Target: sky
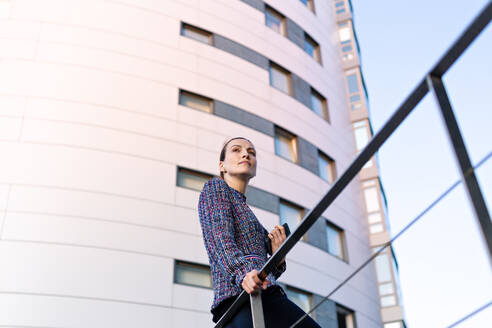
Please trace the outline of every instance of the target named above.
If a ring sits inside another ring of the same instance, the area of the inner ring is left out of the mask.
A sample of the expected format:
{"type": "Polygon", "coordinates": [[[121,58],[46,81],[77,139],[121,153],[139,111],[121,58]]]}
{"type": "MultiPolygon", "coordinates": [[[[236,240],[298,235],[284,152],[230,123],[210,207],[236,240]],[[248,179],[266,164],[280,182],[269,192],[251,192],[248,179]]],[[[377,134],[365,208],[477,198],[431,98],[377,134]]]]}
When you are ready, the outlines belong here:
{"type": "MultiPolygon", "coordinates": [[[[460,185],[393,244],[399,266],[400,286],[407,325],[411,328],[432,327],[446,327],[492,300],[492,282],[491,265],[464,188],[460,185]]],[[[380,1],[352,0],[355,26],[361,50],[362,69],[369,97],[371,121],[375,132],[379,130],[390,116],[459,35],[489,1],[483,0],[452,1],[448,0],[380,1]]],[[[388,202],[388,212],[392,235],[398,232],[459,178],[458,167],[432,94],[428,94],[415,110],[379,151],[380,174],[388,202]]],[[[492,80],[492,28],[490,24],[443,78],[467,146],[469,154],[474,165],[492,151],[492,110],[491,106],[492,80]]],[[[476,171],[490,214],[492,195],[492,157],[476,171]]],[[[492,305],[485,310],[459,325],[460,328],[489,328],[492,321],[492,305]]]]}

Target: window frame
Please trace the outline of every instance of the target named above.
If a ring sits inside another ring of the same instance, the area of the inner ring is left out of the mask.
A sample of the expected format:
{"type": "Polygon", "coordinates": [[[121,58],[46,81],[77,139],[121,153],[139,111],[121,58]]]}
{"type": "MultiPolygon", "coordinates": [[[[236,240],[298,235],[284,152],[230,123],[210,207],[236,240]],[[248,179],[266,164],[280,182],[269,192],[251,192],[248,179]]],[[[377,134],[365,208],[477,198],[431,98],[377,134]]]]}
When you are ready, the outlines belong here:
{"type": "Polygon", "coordinates": [[[265,26],[270,29],[279,34],[285,37],[287,36],[287,28],[286,19],[285,15],[284,15],[272,7],[267,5],[265,5],[264,16],[265,14],[265,26]],[[280,22],[279,31],[277,31],[271,27],[268,23],[269,19],[268,20],[268,15],[275,17],[280,20],[280,22]]]}
{"type": "MultiPolygon", "coordinates": [[[[289,228],[292,232],[296,228],[303,218],[306,212],[306,209],[301,206],[282,198],[280,198],[279,203],[279,224],[282,225],[282,217],[280,213],[281,212],[280,208],[282,205],[299,210],[300,214],[296,227],[293,227],[289,225],[289,228]]],[[[306,241],[307,241],[307,233],[302,236],[301,240],[306,241]]],[[[283,223],[287,223],[289,222],[285,222],[283,223]]]]}
{"type": "Polygon", "coordinates": [[[274,129],[274,145],[275,155],[289,161],[290,162],[297,164],[299,163],[299,158],[298,145],[297,136],[284,129],[277,126],[275,126],[274,129]],[[291,145],[294,155],[294,159],[285,157],[278,152],[277,141],[277,136],[280,135],[291,139],[291,145]]]}
{"type": "MultiPolygon", "coordinates": [[[[314,302],[314,294],[308,291],[289,285],[285,284],[285,291],[287,295],[288,298],[289,296],[289,292],[301,294],[307,295],[309,304],[308,307],[308,311],[313,308],[314,302]]],[[[310,316],[314,319],[315,319],[315,312],[311,312],[310,316]]],[[[300,306],[295,303],[292,298],[289,298],[290,300],[300,307],[300,306]]]]}
{"type": "Polygon", "coordinates": [[[213,45],[213,33],[204,29],[198,27],[184,22],[181,22],[181,27],[180,32],[181,36],[206,44],[211,45],[213,45]],[[189,30],[197,34],[208,37],[208,42],[203,41],[185,34],[185,30],[189,30]]]}
{"type": "Polygon", "coordinates": [[[311,88],[310,94],[311,110],[320,116],[326,121],[331,124],[330,119],[328,103],[327,99],[322,95],[317,90],[312,87],[311,88]],[[314,111],[313,98],[314,97],[321,101],[322,111],[321,115],[314,111]]]}
{"type": "Polygon", "coordinates": [[[179,184],[180,179],[179,178],[180,174],[183,173],[193,176],[200,176],[204,178],[207,178],[207,181],[213,178],[214,177],[213,175],[183,167],[179,166],[177,166],[176,173],[176,186],[178,187],[187,189],[195,191],[201,191],[201,188],[200,190],[187,186],[179,184]]]}
{"type": "Polygon", "coordinates": [[[306,3],[303,2],[305,1],[299,0],[302,4],[308,8],[313,14],[316,14],[314,0],[306,0],[306,3]]]}
{"type": "Polygon", "coordinates": [[[293,81],[291,72],[279,65],[271,61],[270,60],[269,67],[269,78],[270,86],[290,96],[293,96],[293,81]],[[272,69],[273,69],[285,75],[286,76],[287,84],[287,91],[285,91],[275,86],[273,82],[273,78],[272,69]]]}
{"type": "Polygon", "coordinates": [[[329,184],[333,184],[334,182],[337,178],[336,166],[335,161],[329,156],[319,149],[318,150],[318,176],[329,183],[329,184]],[[330,178],[329,180],[324,179],[321,175],[321,168],[319,165],[320,158],[322,158],[328,163],[330,178]]]}
{"type": "Polygon", "coordinates": [[[193,287],[206,289],[209,290],[213,289],[213,284],[211,271],[209,266],[205,265],[182,260],[174,259],[173,272],[173,283],[176,284],[193,287]],[[191,267],[197,269],[197,268],[202,269],[208,269],[208,271],[210,279],[210,287],[206,287],[206,286],[188,283],[178,281],[177,276],[177,271],[178,273],[177,267],[179,266],[186,267],[191,267]]]}
{"type": "Polygon", "coordinates": [[[196,110],[206,113],[214,114],[214,101],[212,98],[206,97],[196,93],[181,89],[179,89],[178,102],[179,105],[196,110]],[[196,98],[205,101],[209,103],[208,110],[204,110],[200,108],[187,105],[182,101],[184,95],[185,96],[192,98],[196,98]]]}
{"type": "Polygon", "coordinates": [[[349,263],[347,247],[346,242],[346,238],[344,229],[326,219],[325,218],[326,226],[326,234],[327,248],[327,252],[331,255],[347,263],[349,263]],[[330,253],[329,244],[329,237],[328,230],[329,228],[338,232],[339,237],[341,245],[341,256],[338,255],[331,252],[330,253]]]}
{"type": "Polygon", "coordinates": [[[351,316],[352,323],[352,327],[347,327],[346,325],[346,321],[344,325],[347,328],[357,328],[356,318],[355,315],[355,311],[352,310],[340,304],[336,303],[335,310],[337,317],[337,321],[340,315],[341,316],[343,315],[344,319],[345,317],[345,322],[346,320],[347,316],[351,316]]]}
{"type": "Polygon", "coordinates": [[[308,33],[304,32],[304,51],[318,63],[322,65],[321,51],[319,43],[311,37],[308,33]],[[306,49],[306,43],[309,43],[314,48],[313,53],[313,55],[309,54],[306,49]]]}

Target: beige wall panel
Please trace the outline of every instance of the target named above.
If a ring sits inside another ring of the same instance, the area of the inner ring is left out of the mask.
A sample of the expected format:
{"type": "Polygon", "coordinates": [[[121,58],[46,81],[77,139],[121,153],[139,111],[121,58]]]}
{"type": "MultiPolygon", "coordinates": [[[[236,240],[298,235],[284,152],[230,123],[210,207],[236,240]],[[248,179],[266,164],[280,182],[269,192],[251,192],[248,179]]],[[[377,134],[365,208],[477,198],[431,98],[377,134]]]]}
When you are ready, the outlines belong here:
{"type": "Polygon", "coordinates": [[[28,241],[92,247],[140,253],[140,255],[152,255],[160,257],[177,258],[203,263],[207,258],[201,236],[159,229],[91,219],[38,214],[12,213],[7,212],[5,219],[2,237],[5,240],[28,241]]]}
{"type": "Polygon", "coordinates": [[[177,94],[174,88],[164,84],[120,74],[72,66],[43,63],[23,62],[5,60],[0,62],[0,88],[4,94],[21,95],[74,101],[122,108],[174,119],[176,115],[174,107],[169,106],[176,104],[177,94]]]}
{"type": "Polygon", "coordinates": [[[141,304],[122,302],[117,302],[109,300],[80,298],[74,297],[60,297],[29,294],[0,294],[0,307],[4,310],[0,312],[0,324],[15,327],[21,326],[40,327],[105,328],[109,327],[132,328],[138,327],[159,328],[166,326],[171,315],[171,308],[160,306],[152,306],[141,304]]]}
{"type": "MultiPolygon", "coordinates": [[[[197,235],[201,235],[197,211],[190,208],[177,207],[173,205],[105,194],[56,188],[49,188],[30,186],[18,186],[14,185],[11,189],[9,200],[9,211],[15,213],[50,214],[71,217],[126,223],[144,227],[155,228],[197,235]]],[[[1,209],[5,208],[7,199],[8,185],[1,185],[0,192],[1,209]]]]}
{"type": "Polygon", "coordinates": [[[185,328],[190,327],[197,327],[212,328],[216,325],[211,321],[211,313],[209,312],[206,313],[187,310],[178,309],[174,309],[171,313],[171,317],[168,317],[166,321],[168,326],[171,327],[185,328]]]}
{"type": "Polygon", "coordinates": [[[39,38],[41,26],[41,23],[37,22],[30,21],[6,20],[1,19],[0,22],[0,37],[5,38],[27,40],[36,40],[39,38]]]}
{"type": "Polygon", "coordinates": [[[26,105],[27,97],[15,96],[4,95],[0,95],[0,116],[10,116],[21,117],[25,110],[26,105]]]}
{"type": "Polygon", "coordinates": [[[192,68],[196,66],[196,55],[190,52],[182,51],[173,45],[161,44],[147,40],[141,39],[127,35],[117,34],[113,32],[105,31],[83,27],[62,25],[58,24],[44,23],[42,31],[40,35],[40,42],[46,42],[85,47],[96,50],[105,50],[110,52],[115,55],[126,55],[148,60],[183,68],[192,68]]]}
{"type": "Polygon", "coordinates": [[[0,180],[17,184],[27,184],[64,187],[90,191],[111,193],[118,195],[165,202],[172,202],[174,195],[175,167],[172,165],[120,155],[89,150],[66,147],[24,143],[20,144],[5,142],[0,142],[0,153],[8,154],[0,164],[0,180]]]}
{"type": "Polygon", "coordinates": [[[22,122],[23,120],[22,118],[10,117],[4,117],[0,116],[0,140],[4,140],[11,141],[18,140],[22,126],[22,122]]]}
{"type": "Polygon", "coordinates": [[[160,14],[146,10],[140,10],[134,7],[125,6],[116,2],[89,0],[85,1],[63,0],[47,0],[42,2],[33,0],[20,0],[15,2],[11,14],[11,18],[16,19],[22,19],[95,28],[99,29],[128,35],[152,41],[175,46],[177,43],[179,27],[177,19],[164,16],[160,14]],[[175,31],[175,33],[169,33],[170,31],[175,31]],[[162,33],[164,30],[168,32],[162,33]]]}
{"type": "Polygon", "coordinates": [[[173,307],[206,313],[210,314],[210,322],[212,316],[210,313],[210,308],[212,304],[213,296],[213,290],[206,288],[199,288],[178,284],[173,284],[173,296],[172,303],[173,307]],[[191,299],[194,302],[190,302],[191,299]]]}
{"type": "Polygon", "coordinates": [[[168,259],[100,249],[25,242],[14,242],[0,241],[0,264],[2,268],[2,274],[0,278],[0,289],[5,290],[13,290],[17,292],[80,296],[164,305],[171,305],[172,269],[172,260],[168,259]]]}
{"type": "Polygon", "coordinates": [[[56,124],[56,122],[64,123],[80,123],[87,126],[113,129],[120,132],[134,133],[139,135],[164,139],[167,141],[176,141],[196,146],[196,129],[187,125],[177,123],[173,120],[143,114],[109,107],[55,100],[38,98],[30,98],[28,101],[25,116],[27,118],[48,120],[56,124]]]}
{"type": "Polygon", "coordinates": [[[34,59],[36,51],[37,44],[37,40],[26,40],[4,39],[0,39],[0,58],[4,59],[11,58],[30,60],[34,59]]]}

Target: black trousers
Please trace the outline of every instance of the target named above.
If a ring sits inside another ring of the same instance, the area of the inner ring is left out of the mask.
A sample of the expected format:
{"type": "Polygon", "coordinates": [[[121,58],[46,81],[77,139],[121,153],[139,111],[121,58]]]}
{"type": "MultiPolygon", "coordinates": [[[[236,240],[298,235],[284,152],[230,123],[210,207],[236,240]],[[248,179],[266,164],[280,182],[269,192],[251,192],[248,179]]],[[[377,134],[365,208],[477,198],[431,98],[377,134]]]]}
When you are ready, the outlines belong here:
{"type": "MultiPolygon", "coordinates": [[[[262,291],[262,303],[266,328],[287,328],[289,327],[306,313],[294,303],[288,299],[285,293],[281,287],[277,285],[274,285],[262,291]]],[[[228,328],[253,328],[250,301],[244,304],[234,317],[225,327],[228,328]]],[[[321,328],[310,316],[306,316],[300,323],[296,325],[296,328],[321,328]]]]}

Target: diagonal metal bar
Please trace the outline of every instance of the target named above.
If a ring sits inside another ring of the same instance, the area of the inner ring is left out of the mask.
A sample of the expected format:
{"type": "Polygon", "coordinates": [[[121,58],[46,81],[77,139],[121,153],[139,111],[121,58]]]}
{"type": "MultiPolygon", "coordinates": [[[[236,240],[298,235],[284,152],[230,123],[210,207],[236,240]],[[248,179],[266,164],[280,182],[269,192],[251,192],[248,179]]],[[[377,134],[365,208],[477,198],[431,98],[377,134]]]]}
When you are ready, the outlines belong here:
{"type": "MultiPolygon", "coordinates": [[[[297,228],[284,242],[276,252],[266,263],[261,270],[259,278],[264,279],[295,245],[326,209],[345,188],[365,164],[396,129],[427,93],[429,88],[425,77],[411,93],[378,133],[372,138],[368,145],[364,148],[341,176],[336,181],[332,187],[327,193],[313,209],[309,211],[297,228]]],[[[492,15],[492,1],[488,4],[460,36],[432,69],[428,75],[442,77],[451,66],[490,22],[492,15]]],[[[232,318],[239,309],[248,299],[248,295],[244,290],[216,324],[215,328],[222,328],[232,318]]]]}
{"type": "Polygon", "coordinates": [[[265,328],[265,324],[263,310],[261,295],[261,290],[258,291],[258,292],[250,294],[250,300],[251,310],[252,316],[253,328],[265,328]]]}
{"type": "Polygon", "coordinates": [[[434,93],[450,141],[458,164],[463,182],[476,219],[481,232],[482,237],[488,250],[490,264],[492,264],[492,222],[482,193],[476,176],[465,144],[444,85],[441,78],[430,75],[427,78],[427,83],[434,93]]]}
{"type": "Polygon", "coordinates": [[[445,53],[438,62],[431,70],[428,75],[439,77],[442,77],[447,71],[456,61],[460,56],[490,22],[492,15],[492,1],[489,1],[482,11],[477,15],[473,21],[465,30],[445,53]]]}
{"type": "MultiPolygon", "coordinates": [[[[459,179],[451,185],[414,218],[401,230],[397,234],[384,244],[365,261],[345,279],[341,282],[328,294],[319,302],[293,324],[288,328],[293,328],[323,303],[332,295],[342,287],[349,281],[359,272],[376,258],[383,250],[392,245],[395,241],[420,220],[439,203],[463,181],[459,179]]],[[[487,161],[492,158],[492,150],[481,160],[475,165],[474,170],[478,169],[483,164],[487,161]]]]}
{"type": "MultiPolygon", "coordinates": [[[[421,100],[428,93],[428,88],[426,82],[422,81],[385,124],[381,130],[375,135],[364,149],[359,154],[345,171],[335,182],[331,188],[315,207],[309,211],[295,230],[284,242],[278,250],[270,257],[261,270],[260,276],[263,280],[295,245],[328,207],[359,172],[364,165],[390,136],[421,100]]],[[[244,290],[229,309],[217,323],[215,327],[218,328],[222,327],[228,322],[241,306],[247,302],[248,295],[244,290]]]]}

